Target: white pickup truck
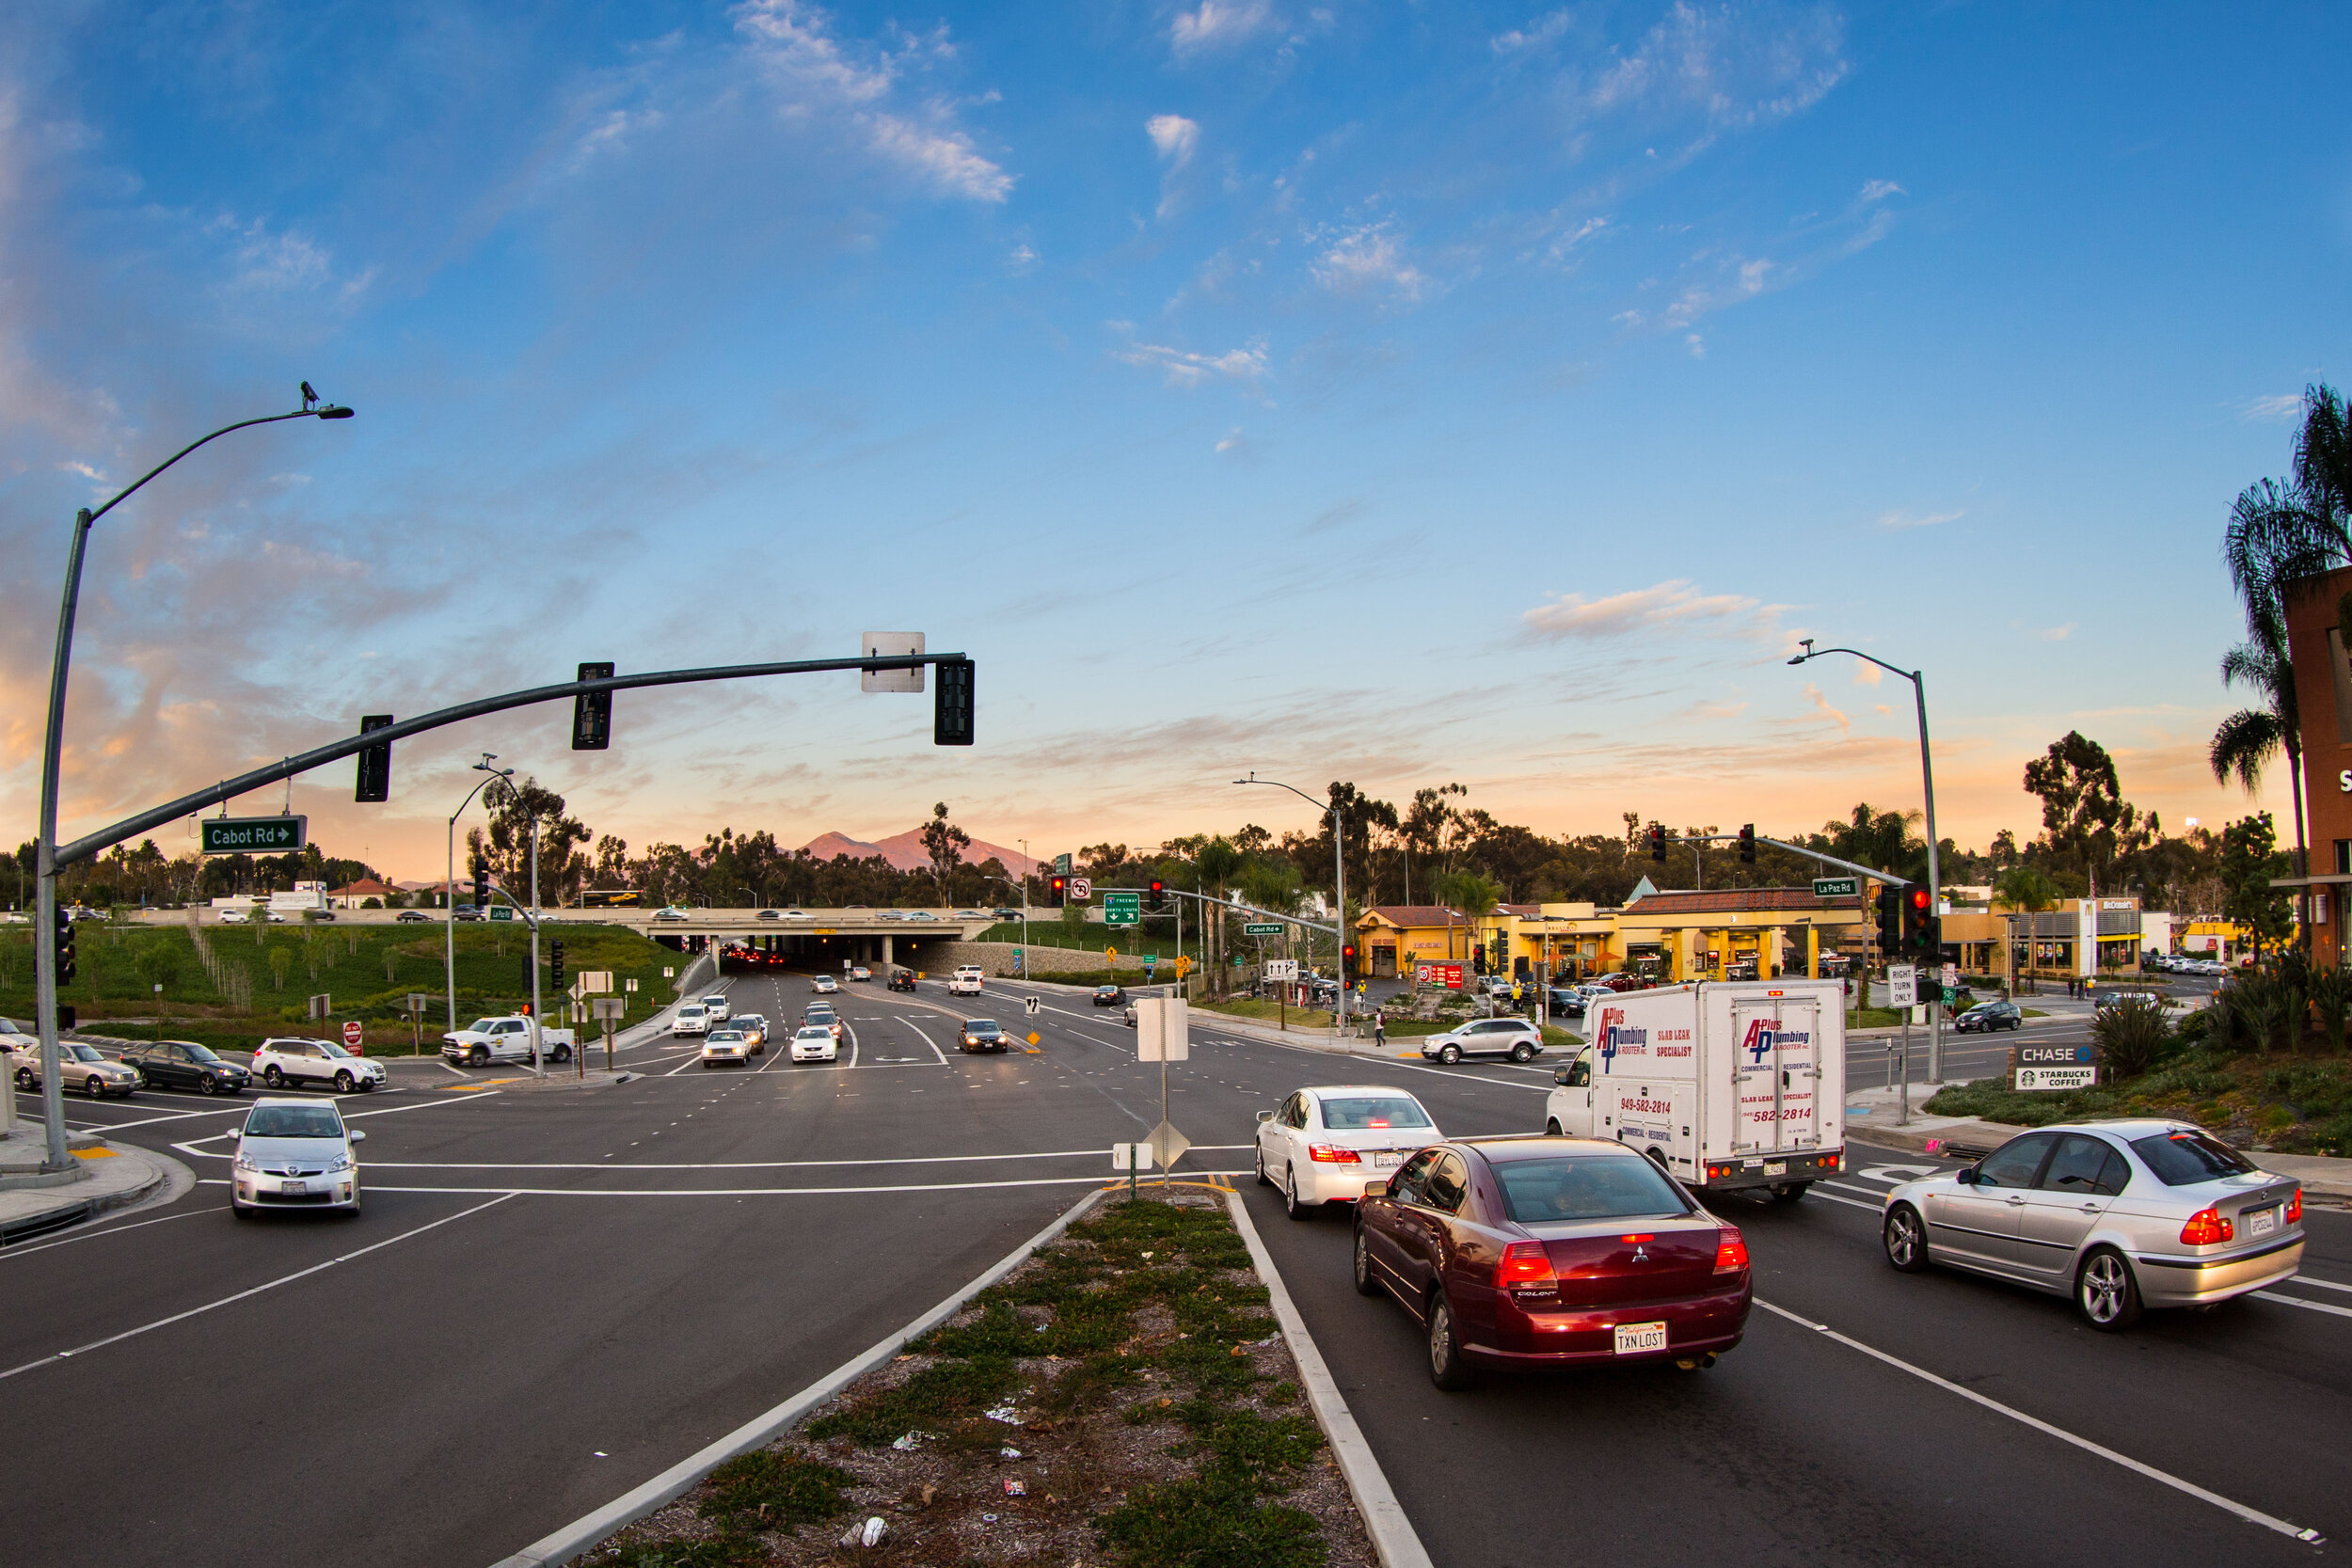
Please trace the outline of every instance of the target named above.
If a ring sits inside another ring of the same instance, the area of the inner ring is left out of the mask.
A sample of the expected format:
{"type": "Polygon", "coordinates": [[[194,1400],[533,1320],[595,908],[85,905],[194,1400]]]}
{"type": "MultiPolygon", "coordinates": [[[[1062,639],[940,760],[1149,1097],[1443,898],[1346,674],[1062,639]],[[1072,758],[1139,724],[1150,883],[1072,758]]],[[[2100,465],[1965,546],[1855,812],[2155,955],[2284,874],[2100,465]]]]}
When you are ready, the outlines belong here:
{"type": "Polygon", "coordinates": [[[1798,1199],[1811,1183],[1844,1168],[1845,1049],[1842,982],[1793,978],[1753,982],[1704,982],[1593,998],[1585,1020],[1592,1043],[1558,1070],[1545,1110],[1547,1133],[1617,1139],[1644,1151],[1695,1192],[1763,1187],[1778,1199],[1798,1199]]]}
{"type": "MultiPolygon", "coordinates": [[[[520,1015],[479,1018],[468,1027],[443,1035],[441,1053],[450,1061],[481,1068],[495,1063],[529,1062],[532,1053],[532,1019],[520,1015]]],[[[539,1055],[544,1061],[566,1062],[573,1053],[575,1037],[572,1030],[541,1026],[537,1032],[539,1055]]]]}
{"type": "Polygon", "coordinates": [[[958,967],[952,974],[946,989],[951,995],[961,994],[977,995],[983,994],[984,975],[980,966],[968,964],[958,967]]]}

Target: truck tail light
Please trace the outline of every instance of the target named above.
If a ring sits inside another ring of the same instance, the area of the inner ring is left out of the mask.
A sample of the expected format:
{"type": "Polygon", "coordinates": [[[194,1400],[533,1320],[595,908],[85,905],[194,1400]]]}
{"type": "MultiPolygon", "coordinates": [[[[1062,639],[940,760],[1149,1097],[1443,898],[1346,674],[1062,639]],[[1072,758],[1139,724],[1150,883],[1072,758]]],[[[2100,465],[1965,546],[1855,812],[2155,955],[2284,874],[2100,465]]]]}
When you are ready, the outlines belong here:
{"type": "Polygon", "coordinates": [[[1495,1281],[1496,1289],[1542,1289],[1556,1288],[1557,1278],[1546,1247],[1540,1242],[1519,1242],[1508,1244],[1499,1262],[1495,1281]]]}
{"type": "Polygon", "coordinates": [[[1719,1275],[1746,1272],[1750,1266],[1749,1255],[1741,1232],[1734,1227],[1724,1227],[1719,1233],[1718,1248],[1713,1272],[1719,1275]]]}
{"type": "Polygon", "coordinates": [[[2206,1245],[2228,1242],[2233,1239],[2234,1229],[2233,1221],[2220,1215],[2216,1208],[2208,1207],[2192,1215],[2185,1225],[2180,1235],[2181,1243],[2188,1245],[2206,1245]]]}
{"type": "Polygon", "coordinates": [[[2285,1223],[2291,1224],[2298,1223],[2302,1216],[2302,1196],[2298,1186],[2291,1196],[2285,1210],[2285,1223]]]}
{"type": "Polygon", "coordinates": [[[1311,1160],[1318,1163],[1360,1164],[1360,1157],[1356,1150],[1330,1146],[1311,1146],[1309,1149],[1311,1160]]]}

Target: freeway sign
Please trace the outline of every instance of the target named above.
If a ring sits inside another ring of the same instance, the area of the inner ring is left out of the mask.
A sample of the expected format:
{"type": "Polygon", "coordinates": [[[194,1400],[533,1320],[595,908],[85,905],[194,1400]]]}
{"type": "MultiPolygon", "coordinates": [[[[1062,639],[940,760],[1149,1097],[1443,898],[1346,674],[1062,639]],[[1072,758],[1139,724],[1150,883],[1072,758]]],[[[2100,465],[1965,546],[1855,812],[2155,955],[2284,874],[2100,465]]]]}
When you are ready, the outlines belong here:
{"type": "Polygon", "coordinates": [[[199,819],[201,853],[273,853],[302,848],[307,845],[307,816],[292,816],[250,818],[212,817],[199,819]]]}
{"type": "Polygon", "coordinates": [[[1140,894],[1132,893],[1106,892],[1104,898],[1105,924],[1111,926],[1140,926],[1140,894]]]}
{"type": "Polygon", "coordinates": [[[1852,877],[1837,878],[1815,878],[1812,884],[1815,895],[1820,898],[1856,896],[1860,894],[1860,879],[1852,877]]]}
{"type": "Polygon", "coordinates": [[[1246,923],[1244,928],[1245,934],[1250,936],[1279,936],[1284,928],[1279,922],[1266,922],[1264,923],[1246,923]]]}

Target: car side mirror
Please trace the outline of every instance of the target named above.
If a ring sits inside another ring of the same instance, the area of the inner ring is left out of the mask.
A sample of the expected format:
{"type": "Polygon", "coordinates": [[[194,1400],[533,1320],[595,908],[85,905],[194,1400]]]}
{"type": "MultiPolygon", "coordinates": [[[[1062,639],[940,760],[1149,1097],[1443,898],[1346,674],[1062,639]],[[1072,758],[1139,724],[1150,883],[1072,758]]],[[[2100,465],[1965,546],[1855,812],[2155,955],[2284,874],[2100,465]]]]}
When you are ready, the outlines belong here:
{"type": "Polygon", "coordinates": [[[364,1141],[368,1134],[364,1130],[348,1130],[348,1139],[354,1143],[364,1141]]]}
{"type": "Polygon", "coordinates": [[[241,1129],[232,1129],[226,1132],[223,1135],[229,1141],[236,1141],[241,1138],[241,1129]]]}
{"type": "Polygon", "coordinates": [[[1972,1165],[1955,1172],[1955,1179],[1960,1184],[1972,1186],[1978,1184],[1979,1177],[1978,1168],[1972,1165]]]}
{"type": "Polygon", "coordinates": [[[1270,1122],[1274,1117],[1275,1112],[1268,1110],[1262,1110],[1255,1114],[1257,1122],[1262,1125],[1270,1122]]]}
{"type": "Polygon", "coordinates": [[[1391,1179],[1367,1182],[1364,1195],[1368,1197],[1385,1197],[1390,1195],[1391,1179]]]}

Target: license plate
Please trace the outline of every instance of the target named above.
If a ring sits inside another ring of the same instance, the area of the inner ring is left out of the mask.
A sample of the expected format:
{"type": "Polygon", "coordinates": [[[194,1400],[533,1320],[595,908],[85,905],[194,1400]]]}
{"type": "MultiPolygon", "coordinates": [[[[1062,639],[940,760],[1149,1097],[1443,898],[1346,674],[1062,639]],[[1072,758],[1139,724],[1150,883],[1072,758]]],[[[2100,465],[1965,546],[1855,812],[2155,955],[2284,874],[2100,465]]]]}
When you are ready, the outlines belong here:
{"type": "Polygon", "coordinates": [[[1667,1324],[1662,1322],[1614,1325],[1614,1353],[1620,1354],[1664,1351],[1668,1346],[1667,1324]]]}
{"type": "Polygon", "coordinates": [[[1402,1161],[1402,1151],[1376,1152],[1372,1160],[1375,1168],[1398,1167],[1402,1161]]]}
{"type": "Polygon", "coordinates": [[[2260,1237],[2273,1233],[2277,1229],[2279,1221],[2279,1211],[2275,1208],[2253,1212],[2249,1215],[2249,1236],[2260,1237]]]}
{"type": "Polygon", "coordinates": [[[289,1180],[281,1183],[279,1190],[281,1194],[292,1196],[306,1196],[310,1191],[310,1185],[303,1181],[289,1180]]]}
{"type": "Polygon", "coordinates": [[[1777,1176],[1786,1175],[1788,1171],[1788,1162],[1784,1161],[1767,1162],[1763,1167],[1764,1174],[1771,1176],[1777,1176]]]}

